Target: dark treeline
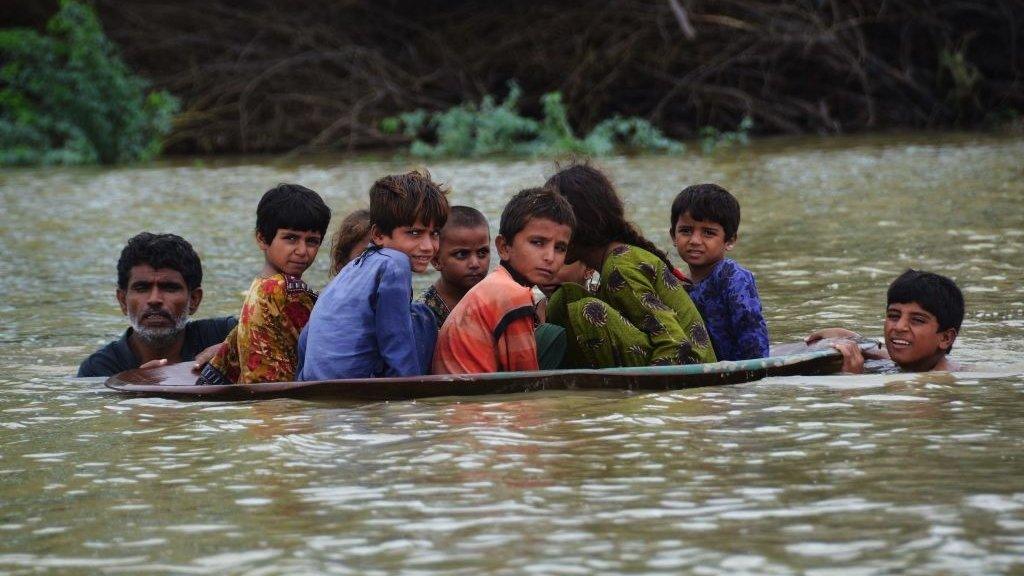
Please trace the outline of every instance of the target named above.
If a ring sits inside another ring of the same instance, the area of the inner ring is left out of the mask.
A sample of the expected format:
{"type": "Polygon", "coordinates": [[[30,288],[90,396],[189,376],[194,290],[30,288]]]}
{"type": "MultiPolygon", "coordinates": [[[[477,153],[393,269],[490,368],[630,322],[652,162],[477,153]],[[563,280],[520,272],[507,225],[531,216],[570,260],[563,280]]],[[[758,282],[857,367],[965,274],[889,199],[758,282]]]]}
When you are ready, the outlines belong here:
{"type": "Polygon", "coordinates": [[[439,110],[489,94],[503,96],[511,78],[524,87],[523,111],[539,115],[539,95],[556,90],[564,94],[574,125],[583,131],[613,114],[646,118],[675,138],[695,135],[702,126],[734,129],[745,115],[752,117],[758,133],[830,133],[897,128],[979,127],[1012,119],[1024,110],[1024,3],[1020,0],[763,0],[601,0],[566,2],[337,1],[95,0],[104,27],[134,69],[182,99],[182,109],[167,149],[180,152],[253,152],[378,146],[404,142],[403,136],[379,131],[381,118],[416,109],[439,110]]]}

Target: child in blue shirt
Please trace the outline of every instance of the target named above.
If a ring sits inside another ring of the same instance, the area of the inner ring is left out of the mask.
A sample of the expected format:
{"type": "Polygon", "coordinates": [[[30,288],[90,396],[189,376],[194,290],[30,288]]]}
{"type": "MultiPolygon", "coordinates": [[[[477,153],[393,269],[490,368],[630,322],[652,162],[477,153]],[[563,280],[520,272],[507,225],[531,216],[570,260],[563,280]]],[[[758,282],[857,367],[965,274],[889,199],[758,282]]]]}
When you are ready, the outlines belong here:
{"type": "Polygon", "coordinates": [[[299,342],[301,365],[298,381],[356,378],[414,376],[428,373],[436,340],[437,328],[432,314],[424,304],[412,302],[411,272],[424,273],[438,250],[439,232],[447,220],[449,207],[444,191],[425,174],[411,172],[407,174],[384,176],[370,188],[371,243],[361,255],[347,264],[323,291],[313,309],[308,325],[299,342]]]}
{"type": "Polygon", "coordinates": [[[724,255],[735,246],[740,218],[740,206],[735,197],[725,189],[714,184],[701,184],[685,188],[675,199],[671,207],[670,235],[681,258],[687,263],[694,286],[688,293],[703,317],[718,359],[723,360],[737,360],[767,357],[769,353],[768,332],[753,274],[724,255]]]}

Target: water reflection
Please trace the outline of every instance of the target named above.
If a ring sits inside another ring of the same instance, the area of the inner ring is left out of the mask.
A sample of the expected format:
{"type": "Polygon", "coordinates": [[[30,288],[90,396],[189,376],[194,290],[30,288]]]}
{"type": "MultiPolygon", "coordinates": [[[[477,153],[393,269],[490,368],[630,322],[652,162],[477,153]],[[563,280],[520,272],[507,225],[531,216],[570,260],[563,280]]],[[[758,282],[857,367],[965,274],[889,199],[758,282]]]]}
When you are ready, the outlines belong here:
{"type": "MultiPolygon", "coordinates": [[[[123,241],[139,230],[175,231],[193,240],[205,262],[207,295],[201,315],[233,314],[261,255],[251,244],[251,215],[260,193],[278,181],[297,181],[323,192],[337,214],[358,207],[375,176],[408,167],[400,162],[321,159],[296,163],[224,161],[117,169],[8,170],[0,174],[3,221],[0,299],[0,387],[0,572],[121,573],[560,573],[573,574],[676,573],[991,573],[1019,571],[1024,551],[1024,467],[1020,459],[1024,290],[1019,281],[1024,240],[1024,141],[953,135],[923,138],[770,141],[718,157],[618,158],[603,162],[629,198],[630,210],[648,233],[667,249],[667,203],[687,183],[716,180],[737,193],[743,205],[742,239],[734,255],[757,274],[774,342],[793,340],[815,327],[841,323],[871,335],[880,332],[885,284],[908,265],[955,276],[965,289],[969,311],[955,355],[985,371],[958,375],[875,375],[835,378],[792,377],[726,387],[651,394],[576,392],[386,403],[341,403],[288,400],[218,403],[120,397],[93,382],[65,379],[84,355],[125,328],[113,300],[114,264],[123,241]]],[[[541,182],[552,167],[543,161],[440,162],[429,168],[454,188],[452,201],[476,205],[494,219],[511,191],[541,182]]],[[[328,264],[322,260],[314,267],[310,284],[323,285],[328,264]]]]}

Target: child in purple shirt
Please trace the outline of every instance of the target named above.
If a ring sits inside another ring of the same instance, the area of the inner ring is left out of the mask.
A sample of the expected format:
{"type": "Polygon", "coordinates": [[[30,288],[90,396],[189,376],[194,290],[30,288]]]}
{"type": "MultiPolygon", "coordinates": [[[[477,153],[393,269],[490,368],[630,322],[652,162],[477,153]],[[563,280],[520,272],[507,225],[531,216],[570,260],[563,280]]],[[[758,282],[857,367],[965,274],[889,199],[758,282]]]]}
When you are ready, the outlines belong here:
{"type": "Polygon", "coordinates": [[[694,303],[702,314],[718,359],[723,360],[737,360],[767,357],[769,353],[768,332],[753,274],[724,255],[736,244],[741,207],[735,197],[725,189],[714,184],[701,184],[685,188],[675,199],[671,209],[670,234],[679,254],[688,265],[694,285],[689,294],[694,303]]]}
{"type": "Polygon", "coordinates": [[[424,304],[412,302],[411,273],[424,273],[438,249],[439,231],[447,220],[449,208],[444,191],[425,174],[412,172],[402,175],[384,176],[370,190],[371,243],[363,253],[345,266],[323,291],[314,307],[308,324],[299,341],[301,364],[298,379],[304,381],[356,378],[422,375],[429,372],[437,330],[432,314],[424,304]]]}

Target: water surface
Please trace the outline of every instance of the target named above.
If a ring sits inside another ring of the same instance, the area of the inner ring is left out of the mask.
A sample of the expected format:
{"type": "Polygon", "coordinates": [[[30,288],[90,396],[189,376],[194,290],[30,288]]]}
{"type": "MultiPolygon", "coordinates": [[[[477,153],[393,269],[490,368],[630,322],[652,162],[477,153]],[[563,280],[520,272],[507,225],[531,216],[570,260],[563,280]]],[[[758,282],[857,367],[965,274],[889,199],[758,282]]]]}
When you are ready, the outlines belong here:
{"type": "MultiPolygon", "coordinates": [[[[298,182],[321,192],[338,216],[361,206],[374,178],[413,166],[410,161],[361,158],[178,160],[133,168],[9,170],[0,173],[0,341],[0,573],[336,574],[745,574],[1015,573],[1024,570],[1024,464],[1021,451],[1024,341],[1024,140],[943,133],[927,136],[773,140],[711,156],[613,158],[602,162],[626,198],[630,214],[654,240],[668,250],[668,205],[682,186],[715,181],[736,193],[744,210],[739,245],[732,255],[757,275],[773,342],[794,341],[816,327],[840,324],[877,336],[888,282],[908,266],[951,275],[964,289],[969,311],[954,356],[983,370],[976,373],[774,378],[751,384],[663,393],[555,393],[383,403],[272,401],[216,403],[121,397],[90,380],[69,379],[81,358],[125,329],[114,300],[116,258],[126,239],[141,230],[176,232],[192,240],[204,261],[206,295],[199,316],[233,314],[262,260],[251,234],[260,193],[279,182],[298,182]]],[[[452,187],[451,201],[480,207],[496,227],[500,208],[516,189],[540,184],[554,169],[547,160],[432,162],[431,173],[452,187]]],[[[306,278],[317,288],[326,282],[326,250],[306,278]]],[[[417,291],[433,279],[416,278],[417,291]]]]}

